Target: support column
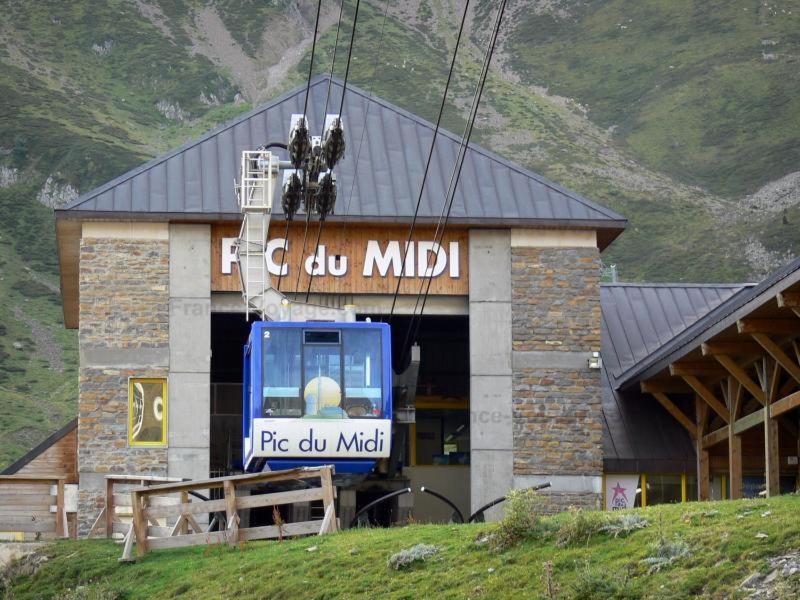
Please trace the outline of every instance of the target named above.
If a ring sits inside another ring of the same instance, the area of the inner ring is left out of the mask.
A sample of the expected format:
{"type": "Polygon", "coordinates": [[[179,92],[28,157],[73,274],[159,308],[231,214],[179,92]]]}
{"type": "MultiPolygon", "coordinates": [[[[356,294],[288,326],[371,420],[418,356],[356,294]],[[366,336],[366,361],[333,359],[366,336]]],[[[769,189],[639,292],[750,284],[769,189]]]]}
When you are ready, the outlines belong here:
{"type": "Polygon", "coordinates": [[[780,464],[778,423],[777,419],[769,417],[769,405],[764,407],[765,414],[764,419],[765,449],[765,472],[767,497],[772,497],[780,494],[780,464]]]}
{"type": "MultiPolygon", "coordinates": [[[[511,267],[510,234],[509,230],[470,230],[469,237],[470,419],[471,462],[470,473],[471,511],[507,493],[513,486],[512,379],[511,354],[511,267]]],[[[502,517],[503,509],[501,505],[486,512],[486,520],[494,520],[502,517]]]]}
{"type": "Polygon", "coordinates": [[[741,436],[734,433],[734,429],[731,425],[729,429],[728,447],[729,451],[729,470],[730,492],[730,499],[734,500],[742,498],[743,479],[742,470],[742,445],[741,436]]]}
{"type": "Polygon", "coordinates": [[[707,449],[703,447],[703,438],[706,419],[709,408],[707,404],[700,398],[695,398],[697,420],[696,418],[696,437],[695,442],[696,446],[697,466],[698,498],[701,501],[705,501],[710,500],[711,496],[710,491],[710,470],[709,453],[707,449]]]}
{"type": "Polygon", "coordinates": [[[192,479],[200,479],[209,477],[210,419],[210,255],[210,225],[171,224],[169,228],[170,261],[169,312],[170,367],[169,371],[168,476],[192,479]]]}

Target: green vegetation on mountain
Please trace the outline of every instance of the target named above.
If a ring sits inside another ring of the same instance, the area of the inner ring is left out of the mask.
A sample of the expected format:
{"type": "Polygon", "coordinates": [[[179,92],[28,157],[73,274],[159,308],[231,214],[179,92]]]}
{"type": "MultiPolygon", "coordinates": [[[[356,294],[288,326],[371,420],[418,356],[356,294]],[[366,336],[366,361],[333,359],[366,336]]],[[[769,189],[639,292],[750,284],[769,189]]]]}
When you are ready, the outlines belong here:
{"type": "Polygon", "coordinates": [[[355,531],[283,541],[252,542],[232,547],[225,545],[154,551],[133,564],[120,564],[121,546],[110,541],[90,540],[57,543],[46,551],[50,557],[35,574],[13,577],[7,585],[12,598],[115,599],[158,598],[540,598],[544,599],[675,598],[746,598],[758,590],[764,598],[796,598],[800,590],[800,525],[796,517],[800,504],[800,497],[792,495],[772,499],[666,505],[617,513],[569,513],[543,519],[536,528],[502,551],[489,540],[497,525],[431,525],[355,531]],[[430,555],[396,570],[388,564],[390,557],[424,543],[430,555]],[[605,532],[599,526],[612,524],[605,532]]]}
{"type": "MultiPolygon", "coordinates": [[[[628,217],[631,227],[603,255],[627,280],[726,281],[755,280],[799,252],[800,177],[781,186],[773,183],[800,170],[799,9],[784,0],[716,2],[597,2],[512,0],[472,140],[628,217]]],[[[110,0],[103,2],[7,1],[0,16],[0,231],[2,347],[0,354],[0,467],[74,414],[76,337],[61,326],[53,219],[39,201],[58,205],[305,81],[308,70],[316,4],[313,0],[257,2],[246,0],[110,0]],[[61,358],[63,372],[35,358],[37,345],[31,319],[52,333],[53,355],[61,358]]],[[[461,3],[366,0],[361,5],[349,81],[429,120],[435,119],[455,38],[461,3]]],[[[462,132],[496,2],[475,0],[443,125],[458,135],[462,132]]],[[[324,3],[314,73],[328,72],[336,36],[337,4],[324,3]]],[[[355,1],[347,0],[334,73],[343,77],[355,1]]]]}

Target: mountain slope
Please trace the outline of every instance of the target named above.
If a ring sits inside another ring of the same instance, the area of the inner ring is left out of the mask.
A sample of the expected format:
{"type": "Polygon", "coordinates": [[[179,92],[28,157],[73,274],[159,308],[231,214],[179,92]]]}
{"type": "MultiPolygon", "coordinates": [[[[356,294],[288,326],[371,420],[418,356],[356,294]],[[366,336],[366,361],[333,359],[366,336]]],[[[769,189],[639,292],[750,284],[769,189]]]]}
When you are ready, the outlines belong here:
{"type": "MultiPolygon", "coordinates": [[[[625,280],[753,281],[800,251],[795,224],[800,221],[800,101],[797,96],[798,12],[787,2],[645,2],[554,0],[512,0],[473,138],[477,142],[629,217],[630,229],[603,255],[606,263],[616,263],[625,280]]],[[[308,72],[316,2],[280,0],[257,3],[246,0],[109,0],[105,2],[7,1],[0,16],[0,144],[0,278],[0,466],[75,414],[76,337],[61,326],[52,216],[45,206],[59,205],[305,80],[308,72]]],[[[462,4],[455,0],[366,0],[361,5],[350,74],[351,82],[432,121],[436,117],[462,4]]],[[[496,2],[474,0],[443,124],[457,134],[463,130],[496,2]]],[[[339,6],[325,2],[313,72],[327,72],[333,54],[339,6]]],[[[347,0],[334,72],[342,77],[355,2],[347,0]]]]}

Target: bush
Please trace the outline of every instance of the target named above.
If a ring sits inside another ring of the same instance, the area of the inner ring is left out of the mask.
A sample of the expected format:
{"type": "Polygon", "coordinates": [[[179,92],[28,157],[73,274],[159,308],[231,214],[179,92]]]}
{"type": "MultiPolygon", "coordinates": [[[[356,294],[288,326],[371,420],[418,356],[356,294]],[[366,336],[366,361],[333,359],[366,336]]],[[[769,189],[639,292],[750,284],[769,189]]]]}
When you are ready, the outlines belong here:
{"type": "Polygon", "coordinates": [[[418,544],[410,548],[402,550],[395,554],[391,555],[387,561],[387,566],[396,570],[407,567],[416,562],[423,562],[438,552],[439,548],[432,545],[418,544]]]}
{"type": "Polygon", "coordinates": [[[514,545],[526,538],[532,537],[540,532],[541,521],[539,510],[541,503],[541,497],[532,489],[511,490],[507,496],[504,518],[500,522],[491,543],[494,548],[501,551],[514,545]]]}
{"type": "Polygon", "coordinates": [[[568,597],[577,600],[589,600],[630,599],[641,597],[630,589],[628,573],[615,573],[601,568],[591,567],[587,561],[581,569],[577,569],[568,590],[568,597]]]}
{"type": "Polygon", "coordinates": [[[652,554],[640,562],[649,566],[648,574],[652,574],[658,572],[663,568],[668,567],[681,558],[686,557],[691,555],[689,547],[684,541],[677,537],[673,540],[669,540],[662,536],[652,548],[652,554]]]}
{"type": "Polygon", "coordinates": [[[558,530],[556,537],[556,543],[558,547],[563,547],[575,544],[586,544],[592,536],[600,532],[604,526],[604,518],[603,514],[596,511],[586,511],[579,509],[571,509],[569,517],[563,522],[558,530]]]}
{"type": "Polygon", "coordinates": [[[621,514],[610,518],[606,524],[601,529],[603,532],[616,538],[621,536],[625,537],[634,531],[648,527],[650,523],[638,514],[621,514]]]}

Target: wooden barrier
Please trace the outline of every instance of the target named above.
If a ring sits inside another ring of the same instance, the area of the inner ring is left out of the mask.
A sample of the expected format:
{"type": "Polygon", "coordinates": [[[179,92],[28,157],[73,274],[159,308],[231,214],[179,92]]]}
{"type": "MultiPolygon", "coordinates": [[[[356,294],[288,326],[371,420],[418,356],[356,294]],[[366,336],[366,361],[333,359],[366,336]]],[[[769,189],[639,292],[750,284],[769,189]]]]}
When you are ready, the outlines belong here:
{"type": "MultiPolygon", "coordinates": [[[[148,486],[157,484],[181,482],[187,480],[180,478],[173,478],[158,476],[109,475],[105,477],[106,485],[105,505],[96,518],[89,532],[88,537],[92,537],[98,534],[101,530],[105,532],[106,537],[111,538],[116,534],[121,535],[123,539],[127,536],[131,528],[133,514],[130,491],[133,487],[148,486]]],[[[177,503],[179,499],[174,499],[173,503],[177,503]]]]}
{"type": "Polygon", "coordinates": [[[150,550],[222,543],[234,545],[244,541],[334,532],[339,529],[334,503],[336,492],[332,482],[332,466],[322,466],[225,477],[212,479],[160,484],[137,488],[131,491],[133,523],[125,542],[121,561],[133,560],[132,546],[135,541],[137,555],[142,556],[150,550]],[[324,515],[323,520],[241,528],[238,512],[243,510],[312,501],[323,501],[324,515]],[[245,495],[236,494],[241,488],[294,481],[305,481],[316,478],[320,479],[320,486],[305,489],[245,495]],[[204,532],[193,515],[225,512],[227,525],[224,531],[204,532]],[[190,491],[223,489],[224,498],[203,501],[189,496],[190,491]],[[160,526],[158,519],[177,517],[172,527],[160,526]],[[174,496],[179,494],[181,499],[176,504],[174,496]]]}
{"type": "Polygon", "coordinates": [[[0,475],[0,532],[27,533],[35,534],[35,538],[48,537],[69,538],[65,502],[65,478],[61,476],[39,476],[16,475],[4,476],[0,475]]]}

